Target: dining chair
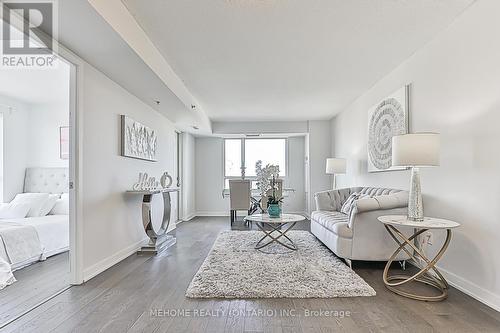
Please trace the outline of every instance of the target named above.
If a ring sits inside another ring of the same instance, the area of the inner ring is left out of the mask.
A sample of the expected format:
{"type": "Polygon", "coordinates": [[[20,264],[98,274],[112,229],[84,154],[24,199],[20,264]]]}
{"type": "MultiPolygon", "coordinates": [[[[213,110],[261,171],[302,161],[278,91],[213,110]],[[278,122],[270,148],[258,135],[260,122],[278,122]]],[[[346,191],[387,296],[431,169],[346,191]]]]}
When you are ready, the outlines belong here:
{"type": "Polygon", "coordinates": [[[251,180],[246,180],[239,179],[235,180],[229,180],[230,200],[230,215],[231,225],[235,220],[237,211],[242,210],[249,211],[251,206],[251,180]]]}

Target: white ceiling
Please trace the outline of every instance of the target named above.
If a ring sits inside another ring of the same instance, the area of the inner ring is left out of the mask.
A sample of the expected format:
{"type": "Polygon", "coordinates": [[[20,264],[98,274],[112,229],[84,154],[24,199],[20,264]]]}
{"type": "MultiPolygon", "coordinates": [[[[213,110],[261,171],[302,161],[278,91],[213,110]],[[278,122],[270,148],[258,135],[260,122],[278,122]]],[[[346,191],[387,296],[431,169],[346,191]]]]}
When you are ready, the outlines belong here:
{"type": "Polygon", "coordinates": [[[0,68],[0,95],[12,99],[16,100],[25,104],[49,104],[64,103],[69,99],[70,73],[69,65],[61,61],[57,61],[57,66],[52,69],[36,69],[22,68],[10,69],[0,68]]]}
{"type": "Polygon", "coordinates": [[[318,0],[314,1],[296,0],[214,0],[210,1],[184,0],[122,0],[190,91],[199,101],[212,120],[226,121],[237,120],[285,120],[328,119],[335,115],[449,25],[474,0],[318,0]]]}
{"type": "Polygon", "coordinates": [[[189,110],[159,77],[101,16],[86,0],[64,0],[58,2],[58,12],[59,40],[64,46],[72,51],[123,87],[176,124],[181,129],[192,130],[191,126],[201,124],[200,116],[194,111],[189,110]],[[161,103],[158,107],[156,103],[158,99],[161,103]]]}

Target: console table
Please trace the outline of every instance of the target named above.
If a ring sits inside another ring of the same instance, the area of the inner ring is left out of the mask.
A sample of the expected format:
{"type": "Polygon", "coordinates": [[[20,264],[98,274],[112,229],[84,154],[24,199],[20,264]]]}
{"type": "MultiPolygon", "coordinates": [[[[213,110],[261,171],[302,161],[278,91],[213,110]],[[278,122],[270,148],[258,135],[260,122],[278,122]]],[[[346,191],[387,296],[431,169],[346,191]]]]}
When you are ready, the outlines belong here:
{"type": "Polygon", "coordinates": [[[179,191],[179,188],[168,188],[164,189],[161,189],[149,191],[127,191],[127,193],[135,195],[142,195],[142,221],[145,232],[149,239],[141,248],[138,252],[140,254],[151,254],[155,255],[165,250],[176,243],[176,238],[167,234],[168,227],[169,227],[171,211],[171,200],[170,193],[179,191]],[[162,219],[160,229],[155,230],[153,222],[151,202],[154,195],[162,195],[164,206],[162,219]]]}
{"type": "Polygon", "coordinates": [[[461,226],[456,222],[442,219],[425,217],[423,221],[417,221],[409,220],[407,216],[397,215],[380,216],[378,220],[383,223],[386,229],[399,246],[386,264],[383,274],[383,279],[384,283],[388,289],[402,296],[416,300],[429,301],[440,301],[447,298],[449,286],[446,280],[436,266],[437,263],[446,251],[451,239],[451,229],[461,226]],[[446,230],[446,238],[441,248],[433,259],[429,259],[421,249],[413,243],[421,233],[431,230],[446,230]],[[389,276],[389,270],[392,263],[401,251],[405,251],[413,260],[418,261],[418,258],[422,259],[426,265],[413,275],[393,275],[389,276]],[[425,284],[435,288],[439,291],[439,295],[431,296],[411,293],[400,288],[402,286],[413,281],[425,284]],[[397,227],[407,227],[414,228],[413,236],[407,237],[397,227]]]}

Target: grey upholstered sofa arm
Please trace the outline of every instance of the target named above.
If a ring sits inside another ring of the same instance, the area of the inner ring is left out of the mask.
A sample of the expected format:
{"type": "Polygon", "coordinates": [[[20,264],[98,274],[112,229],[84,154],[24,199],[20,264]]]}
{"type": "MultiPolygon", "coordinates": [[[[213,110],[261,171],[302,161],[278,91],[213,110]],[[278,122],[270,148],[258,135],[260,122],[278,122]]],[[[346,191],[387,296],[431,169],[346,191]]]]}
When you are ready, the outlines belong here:
{"type": "Polygon", "coordinates": [[[374,196],[376,197],[360,199],[355,202],[354,212],[359,213],[377,210],[384,210],[407,207],[408,203],[408,192],[404,191],[399,192],[388,195],[374,196]]]}

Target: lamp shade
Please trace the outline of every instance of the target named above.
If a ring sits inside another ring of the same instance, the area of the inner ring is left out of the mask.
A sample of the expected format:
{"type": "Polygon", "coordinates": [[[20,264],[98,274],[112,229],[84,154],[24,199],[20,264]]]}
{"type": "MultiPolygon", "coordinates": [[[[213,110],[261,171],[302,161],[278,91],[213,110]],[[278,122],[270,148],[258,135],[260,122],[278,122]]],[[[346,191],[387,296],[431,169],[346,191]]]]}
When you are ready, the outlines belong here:
{"type": "Polygon", "coordinates": [[[326,163],[326,173],[329,174],[345,174],[346,172],[346,160],[341,158],[327,158],[326,163]]]}
{"type": "Polygon", "coordinates": [[[396,136],[392,137],[392,166],[413,166],[417,167],[428,166],[439,166],[440,162],[440,135],[436,133],[417,133],[413,134],[409,134],[396,136]]]}

